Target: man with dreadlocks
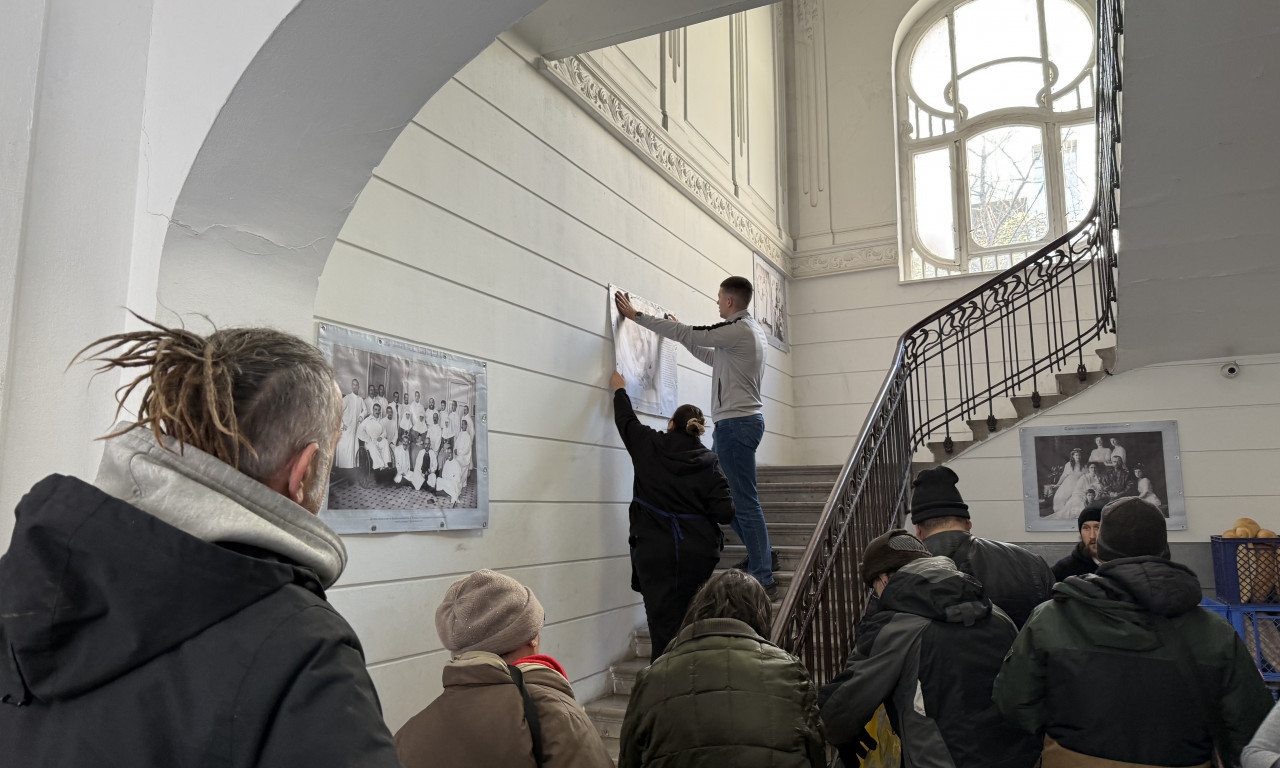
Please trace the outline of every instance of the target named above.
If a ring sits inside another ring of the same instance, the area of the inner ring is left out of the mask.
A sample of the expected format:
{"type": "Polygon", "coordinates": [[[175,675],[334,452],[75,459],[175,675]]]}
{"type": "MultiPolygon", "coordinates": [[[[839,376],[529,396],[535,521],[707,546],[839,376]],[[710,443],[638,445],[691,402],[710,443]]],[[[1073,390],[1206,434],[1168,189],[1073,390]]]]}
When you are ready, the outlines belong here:
{"type": "Polygon", "coordinates": [[[252,766],[399,766],[356,635],[323,597],[344,569],[347,554],[339,537],[318,518],[344,413],[333,371],[314,347],[291,335],[262,328],[227,329],[204,336],[147,322],[147,330],[105,337],[81,352],[104,372],[137,369],[140,374],[117,393],[121,403],[141,390],[137,423],[120,422],[106,438],[103,460],[94,484],[55,473],[41,481],[19,502],[11,544],[0,565],[0,750],[5,765],[252,766]]]}

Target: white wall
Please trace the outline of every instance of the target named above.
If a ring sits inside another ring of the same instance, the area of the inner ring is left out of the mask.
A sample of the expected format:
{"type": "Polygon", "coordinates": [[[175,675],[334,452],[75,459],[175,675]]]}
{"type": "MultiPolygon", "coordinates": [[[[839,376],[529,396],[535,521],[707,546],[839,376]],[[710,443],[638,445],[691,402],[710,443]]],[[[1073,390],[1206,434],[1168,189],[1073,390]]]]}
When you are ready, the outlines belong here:
{"type": "MultiPolygon", "coordinates": [[[[1189,530],[1169,533],[1171,542],[1204,542],[1240,517],[1255,517],[1265,528],[1280,524],[1280,449],[1275,436],[1280,432],[1280,355],[1238,358],[1244,369],[1237,379],[1226,379],[1219,374],[1223,360],[1190,361],[1145,367],[1113,376],[1038,416],[1031,424],[1035,426],[1169,420],[1177,421],[1189,530]]],[[[1016,428],[976,446],[948,464],[961,478],[960,488],[973,514],[975,533],[1007,541],[1064,541],[1074,539],[1074,533],[1027,533],[1023,525],[1020,446],[1016,428]]]]}
{"type": "Polygon", "coordinates": [[[1120,340],[1124,366],[1215,356],[1280,352],[1273,328],[1278,321],[1275,286],[1280,277],[1276,243],[1280,235],[1280,154],[1273,129],[1280,117],[1280,105],[1272,96],[1280,86],[1280,5],[1270,0],[1238,0],[1224,4],[1179,0],[1128,0],[1125,11],[1124,176],[1121,199],[1120,311],[1126,334],[1120,340]]]}
{"type": "MultiPolygon", "coordinates": [[[[533,587],[549,612],[543,648],[566,664],[581,700],[602,692],[608,663],[625,653],[627,636],[643,619],[637,595],[629,591],[626,508],[631,488],[630,464],[613,427],[606,381],[613,361],[605,287],[612,281],[662,303],[686,322],[715,321],[713,301],[720,280],[731,274],[750,274],[752,251],[634,155],[506,43],[495,43],[439,92],[395,144],[356,204],[321,278],[315,309],[319,318],[424,343],[490,362],[491,525],[485,531],[346,537],[352,565],[330,597],[361,635],[390,725],[395,728],[438,694],[445,657],[431,619],[448,583],[477,567],[499,568],[533,587]]],[[[759,454],[762,463],[792,463],[790,358],[771,349],[765,384],[767,433],[759,454]]],[[[709,369],[680,351],[680,400],[702,404],[710,402],[709,369]]]]}

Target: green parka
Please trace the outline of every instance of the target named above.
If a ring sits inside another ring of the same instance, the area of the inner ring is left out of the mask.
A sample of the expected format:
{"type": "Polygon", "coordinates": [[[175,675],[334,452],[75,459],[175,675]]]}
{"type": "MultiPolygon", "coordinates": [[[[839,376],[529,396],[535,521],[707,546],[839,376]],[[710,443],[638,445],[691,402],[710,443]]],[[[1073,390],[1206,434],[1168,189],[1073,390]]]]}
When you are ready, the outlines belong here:
{"type": "Polygon", "coordinates": [[[1109,561],[1088,577],[1071,577],[1055,586],[1053,600],[1038,607],[1015,641],[994,684],[994,701],[1006,717],[1027,731],[1046,735],[1068,750],[1088,757],[1152,766],[1195,766],[1209,761],[1216,729],[1222,754],[1233,762],[1270,710],[1272,701],[1246,648],[1227,621],[1198,606],[1202,589],[1188,567],[1153,556],[1109,561]]]}
{"type": "Polygon", "coordinates": [[[820,768],[827,766],[816,689],[799,661],[760,636],[745,623],[732,619],[706,619],[687,626],[678,634],[671,649],[637,677],[622,730],[619,768],[820,768]]]}

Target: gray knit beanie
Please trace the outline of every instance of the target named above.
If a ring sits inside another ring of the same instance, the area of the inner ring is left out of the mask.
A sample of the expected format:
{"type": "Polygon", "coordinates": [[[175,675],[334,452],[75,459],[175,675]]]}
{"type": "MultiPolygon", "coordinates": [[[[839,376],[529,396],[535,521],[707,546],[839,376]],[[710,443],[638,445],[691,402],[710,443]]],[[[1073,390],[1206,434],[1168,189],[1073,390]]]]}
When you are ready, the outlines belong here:
{"type": "Polygon", "coordinates": [[[471,651],[484,651],[500,655],[507,654],[538,636],[542,630],[545,617],[544,610],[531,590],[510,577],[487,569],[475,572],[451,585],[435,615],[436,629],[444,647],[456,655],[471,651]]]}

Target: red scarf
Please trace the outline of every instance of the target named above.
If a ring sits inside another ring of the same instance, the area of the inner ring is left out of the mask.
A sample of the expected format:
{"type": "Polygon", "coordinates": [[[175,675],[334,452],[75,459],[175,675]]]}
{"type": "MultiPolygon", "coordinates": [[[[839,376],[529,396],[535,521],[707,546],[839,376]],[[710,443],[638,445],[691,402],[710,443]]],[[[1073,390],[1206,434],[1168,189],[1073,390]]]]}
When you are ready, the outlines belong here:
{"type": "Polygon", "coordinates": [[[559,673],[567,680],[568,678],[567,673],[563,667],[553,658],[547,655],[538,654],[522,658],[514,662],[514,666],[518,666],[522,664],[528,663],[540,665],[551,669],[559,673]]]}

